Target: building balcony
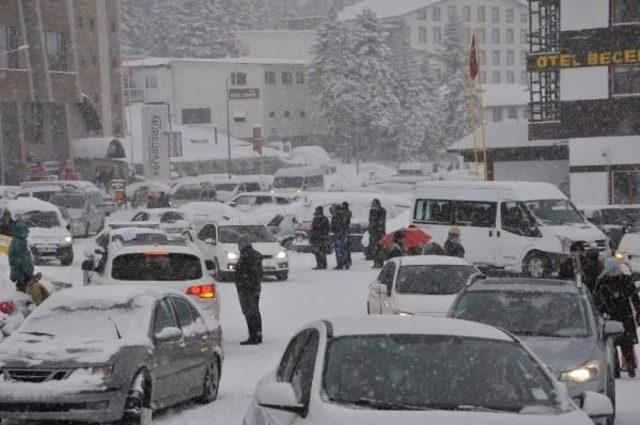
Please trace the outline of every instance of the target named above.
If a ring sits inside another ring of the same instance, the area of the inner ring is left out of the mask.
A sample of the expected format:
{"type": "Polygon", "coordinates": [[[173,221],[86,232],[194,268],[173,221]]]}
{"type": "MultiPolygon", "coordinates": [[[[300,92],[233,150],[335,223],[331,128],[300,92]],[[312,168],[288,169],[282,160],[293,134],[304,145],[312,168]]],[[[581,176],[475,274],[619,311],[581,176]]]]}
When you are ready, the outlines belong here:
{"type": "Polygon", "coordinates": [[[0,69],[0,98],[4,102],[32,102],[32,93],[30,85],[30,75],[28,70],[24,69],[4,69],[0,69]]]}

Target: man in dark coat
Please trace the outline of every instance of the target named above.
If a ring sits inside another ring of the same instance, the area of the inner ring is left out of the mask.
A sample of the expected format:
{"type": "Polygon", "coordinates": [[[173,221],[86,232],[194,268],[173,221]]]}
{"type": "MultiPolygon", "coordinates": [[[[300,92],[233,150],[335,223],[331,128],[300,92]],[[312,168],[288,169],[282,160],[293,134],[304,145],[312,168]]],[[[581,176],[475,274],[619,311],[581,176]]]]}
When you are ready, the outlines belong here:
{"type": "Polygon", "coordinates": [[[461,232],[459,228],[454,226],[449,231],[447,240],[445,242],[444,247],[445,255],[455,257],[464,258],[465,254],[465,250],[460,240],[461,232]]]}
{"type": "Polygon", "coordinates": [[[348,202],[344,201],[341,206],[343,215],[342,230],[342,234],[344,241],[345,269],[348,270],[352,264],[350,240],[349,240],[352,212],[350,211],[348,202]]]}
{"type": "Polygon", "coordinates": [[[337,264],[335,268],[337,270],[343,270],[346,265],[346,241],[343,232],[345,218],[344,217],[343,211],[340,205],[335,204],[330,207],[331,219],[331,231],[333,234],[333,241],[336,260],[337,264]]]}
{"type": "Polygon", "coordinates": [[[29,234],[29,230],[24,222],[20,221],[15,225],[14,235],[11,242],[8,253],[10,268],[10,280],[16,284],[16,289],[21,292],[25,292],[27,283],[33,278],[34,272],[34,266],[32,256],[27,243],[27,238],[29,234]]]}
{"type": "Polygon", "coordinates": [[[14,232],[15,226],[15,221],[11,218],[11,213],[7,210],[4,211],[0,224],[0,235],[12,237],[14,232]]]}
{"type": "Polygon", "coordinates": [[[309,237],[311,246],[316,259],[316,265],[315,270],[322,270],[327,269],[327,245],[330,228],[330,224],[328,219],[324,214],[322,206],[318,206],[315,210],[309,237]]]}
{"type": "Polygon", "coordinates": [[[605,261],[604,272],[597,283],[594,295],[595,301],[601,314],[607,316],[613,320],[622,322],[625,329],[624,333],[617,338],[615,342],[621,349],[622,354],[626,362],[627,371],[630,377],[635,377],[636,362],[634,354],[634,345],[638,343],[636,319],[634,315],[634,308],[636,314],[640,313],[640,298],[634,284],[627,267],[615,258],[609,258],[605,261]]]}
{"type": "Polygon", "coordinates": [[[386,234],[386,210],[382,207],[380,202],[378,199],[374,199],[369,213],[369,224],[368,228],[369,236],[369,253],[374,262],[374,268],[381,268],[384,261],[384,256],[380,245],[379,244],[380,239],[386,234]]]}
{"type": "Polygon", "coordinates": [[[262,271],[262,255],[252,247],[249,237],[245,235],[241,235],[238,240],[238,245],[240,253],[239,259],[236,268],[236,285],[242,312],[248,325],[249,338],[240,345],[256,345],[262,343],[262,322],[259,305],[261,289],[262,271]]]}

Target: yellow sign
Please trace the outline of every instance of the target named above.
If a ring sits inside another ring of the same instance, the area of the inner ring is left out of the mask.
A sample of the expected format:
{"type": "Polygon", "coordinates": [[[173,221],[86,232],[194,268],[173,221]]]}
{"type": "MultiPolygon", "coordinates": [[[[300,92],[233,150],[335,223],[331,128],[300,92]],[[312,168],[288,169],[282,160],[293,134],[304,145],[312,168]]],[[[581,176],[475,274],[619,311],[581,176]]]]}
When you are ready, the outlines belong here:
{"type": "Polygon", "coordinates": [[[532,57],[534,66],[537,70],[544,70],[550,68],[569,68],[597,66],[624,65],[640,64],[640,49],[600,52],[592,52],[580,55],[564,54],[536,55],[532,57]]]}

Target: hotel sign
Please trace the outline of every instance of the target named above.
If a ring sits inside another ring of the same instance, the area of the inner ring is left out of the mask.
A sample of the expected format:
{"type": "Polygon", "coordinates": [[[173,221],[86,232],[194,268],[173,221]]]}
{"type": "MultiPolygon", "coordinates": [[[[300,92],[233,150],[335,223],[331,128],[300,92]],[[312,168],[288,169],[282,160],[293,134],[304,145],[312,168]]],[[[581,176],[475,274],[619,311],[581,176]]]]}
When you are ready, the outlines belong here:
{"type": "Polygon", "coordinates": [[[238,88],[234,89],[229,89],[229,99],[232,100],[257,99],[261,98],[260,97],[260,90],[251,88],[238,88]]]}
{"type": "Polygon", "coordinates": [[[628,49],[626,50],[610,51],[590,52],[579,54],[551,54],[531,55],[529,58],[529,66],[535,70],[541,71],[565,68],[571,68],[601,66],[620,65],[627,65],[640,64],[640,49],[628,49]]]}

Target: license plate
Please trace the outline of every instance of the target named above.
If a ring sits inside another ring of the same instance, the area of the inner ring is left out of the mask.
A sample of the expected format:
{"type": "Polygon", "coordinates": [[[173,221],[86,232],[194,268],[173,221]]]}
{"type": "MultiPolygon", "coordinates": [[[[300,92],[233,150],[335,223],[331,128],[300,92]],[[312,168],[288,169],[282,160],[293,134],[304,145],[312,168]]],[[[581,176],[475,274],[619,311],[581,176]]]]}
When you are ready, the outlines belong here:
{"type": "Polygon", "coordinates": [[[52,255],[57,253],[57,248],[53,247],[36,247],[36,252],[38,252],[40,254],[50,254],[52,255]]]}

